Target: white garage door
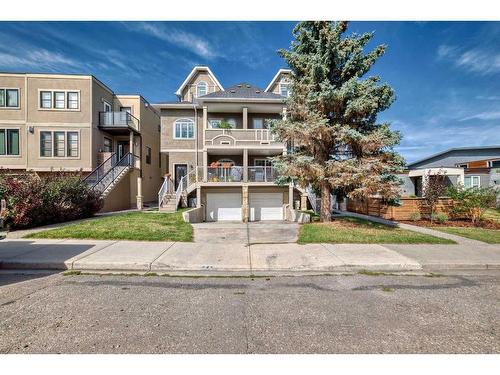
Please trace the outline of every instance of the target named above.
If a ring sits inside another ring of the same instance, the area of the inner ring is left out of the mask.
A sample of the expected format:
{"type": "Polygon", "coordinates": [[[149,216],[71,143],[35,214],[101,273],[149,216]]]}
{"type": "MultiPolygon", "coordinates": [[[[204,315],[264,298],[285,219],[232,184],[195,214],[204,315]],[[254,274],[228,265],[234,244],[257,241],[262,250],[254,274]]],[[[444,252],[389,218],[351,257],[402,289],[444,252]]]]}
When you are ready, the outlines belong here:
{"type": "Polygon", "coordinates": [[[250,193],[249,199],[250,213],[250,221],[269,220],[283,220],[283,193],[250,193]]]}
{"type": "Polygon", "coordinates": [[[242,205],[242,200],[241,193],[207,193],[207,204],[206,221],[223,221],[234,220],[241,221],[242,217],[241,207],[242,205]]]}

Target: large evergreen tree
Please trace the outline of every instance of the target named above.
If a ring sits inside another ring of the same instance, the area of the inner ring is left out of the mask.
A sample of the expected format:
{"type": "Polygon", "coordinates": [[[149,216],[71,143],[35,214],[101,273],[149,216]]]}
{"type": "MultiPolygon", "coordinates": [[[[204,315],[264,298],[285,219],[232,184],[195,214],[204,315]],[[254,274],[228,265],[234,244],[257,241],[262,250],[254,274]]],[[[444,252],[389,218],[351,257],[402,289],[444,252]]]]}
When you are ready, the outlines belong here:
{"type": "Polygon", "coordinates": [[[389,85],[381,83],[379,77],[363,77],[384,53],[386,47],[381,45],[368,52],[363,51],[374,34],[370,33],[346,36],[347,22],[299,22],[293,30],[295,38],[289,50],[279,50],[280,54],[292,69],[291,94],[287,102],[287,117],[274,124],[273,128],[278,137],[291,145],[292,152],[275,158],[274,162],[283,177],[294,180],[303,187],[310,185],[321,193],[321,221],[331,221],[330,196],[331,192],[352,198],[362,198],[379,194],[388,201],[394,201],[398,198],[399,180],[394,174],[401,171],[404,161],[392,148],[400,142],[400,134],[390,130],[388,123],[377,123],[377,114],[390,106],[395,98],[393,89],[389,85]]]}

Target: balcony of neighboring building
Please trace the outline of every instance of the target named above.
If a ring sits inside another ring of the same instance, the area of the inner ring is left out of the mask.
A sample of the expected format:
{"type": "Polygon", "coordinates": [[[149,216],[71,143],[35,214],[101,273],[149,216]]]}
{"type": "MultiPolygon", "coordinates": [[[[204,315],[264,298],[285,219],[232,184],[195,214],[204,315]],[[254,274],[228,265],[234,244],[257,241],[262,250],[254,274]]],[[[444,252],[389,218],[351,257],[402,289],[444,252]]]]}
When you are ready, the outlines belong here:
{"type": "Polygon", "coordinates": [[[120,135],[127,135],[131,131],[135,133],[140,133],[140,123],[139,119],[132,115],[130,112],[126,111],[115,112],[113,111],[109,111],[105,112],[99,112],[99,128],[111,134],[120,135]]]}

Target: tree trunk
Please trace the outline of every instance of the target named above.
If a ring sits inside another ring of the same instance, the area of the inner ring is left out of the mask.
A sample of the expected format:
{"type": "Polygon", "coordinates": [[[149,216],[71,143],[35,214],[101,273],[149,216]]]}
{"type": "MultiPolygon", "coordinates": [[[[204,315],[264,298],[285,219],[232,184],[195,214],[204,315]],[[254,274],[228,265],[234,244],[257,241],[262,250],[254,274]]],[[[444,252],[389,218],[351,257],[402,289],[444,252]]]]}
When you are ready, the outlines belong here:
{"type": "Polygon", "coordinates": [[[330,222],[331,220],[330,203],[330,193],[331,191],[329,183],[327,181],[323,181],[320,186],[321,190],[321,204],[320,221],[323,222],[330,222]]]}

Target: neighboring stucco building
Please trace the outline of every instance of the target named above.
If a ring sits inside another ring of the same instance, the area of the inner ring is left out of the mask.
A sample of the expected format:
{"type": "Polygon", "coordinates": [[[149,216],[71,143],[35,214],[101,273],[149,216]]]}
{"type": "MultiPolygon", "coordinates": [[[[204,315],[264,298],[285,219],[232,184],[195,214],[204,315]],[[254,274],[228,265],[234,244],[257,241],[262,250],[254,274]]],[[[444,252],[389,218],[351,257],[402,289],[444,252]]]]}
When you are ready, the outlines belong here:
{"type": "Polygon", "coordinates": [[[287,214],[287,207],[291,207],[294,201],[301,199],[302,193],[290,186],[277,186],[276,181],[276,172],[268,157],[286,153],[288,147],[275,139],[268,126],[269,121],[286,116],[285,100],[289,93],[289,70],[281,69],[264,90],[247,83],[240,83],[225,88],[207,66],[197,66],[190,72],[177,91],[178,101],[154,104],[161,113],[161,152],[167,156],[171,183],[170,187],[165,186],[162,205],[172,210],[184,199],[187,204],[202,208],[204,221],[235,220],[251,221],[264,220],[283,220],[287,214]]]}
{"type": "Polygon", "coordinates": [[[31,171],[46,173],[57,171],[78,172],[89,175],[88,182],[101,188],[105,199],[104,211],[141,207],[144,202],[156,201],[158,189],[167,166],[165,162],[161,163],[159,145],[159,114],[141,95],[118,95],[95,77],[88,75],[9,73],[0,73],[0,167],[14,172],[31,171]],[[119,165],[121,173],[116,173],[119,165]]]}

